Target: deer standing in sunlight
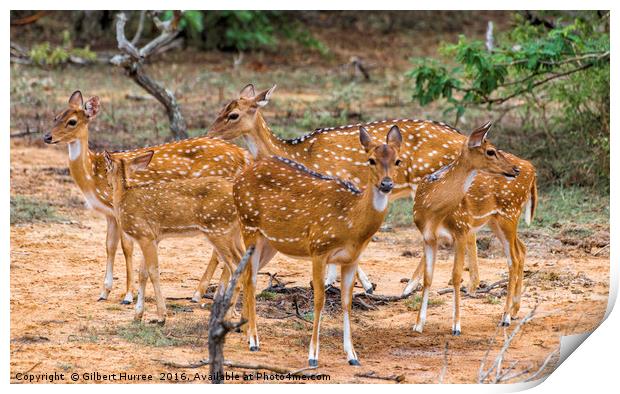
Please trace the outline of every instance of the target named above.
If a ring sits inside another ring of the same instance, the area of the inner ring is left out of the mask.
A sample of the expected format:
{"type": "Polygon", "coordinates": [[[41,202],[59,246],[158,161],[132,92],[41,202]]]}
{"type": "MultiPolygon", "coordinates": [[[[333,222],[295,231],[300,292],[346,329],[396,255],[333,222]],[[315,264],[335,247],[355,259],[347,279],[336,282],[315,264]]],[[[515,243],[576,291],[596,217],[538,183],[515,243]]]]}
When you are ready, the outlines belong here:
{"type": "MultiPolygon", "coordinates": [[[[425,261],[422,300],[414,330],[422,333],[425,323],[429,294],[436,259],[438,238],[443,236],[453,240],[455,253],[452,275],[452,282],[454,289],[454,300],[452,334],[461,335],[460,317],[461,279],[468,240],[471,234],[488,224],[502,243],[507,259],[509,270],[509,281],[504,313],[501,322],[502,326],[509,326],[511,313],[516,314],[519,307],[525,256],[525,246],[517,235],[518,222],[525,202],[526,191],[531,190],[536,181],[535,169],[530,163],[498,150],[485,139],[491,126],[491,121],[475,130],[462,145],[460,152],[455,161],[420,181],[414,200],[414,221],[424,238],[424,257],[425,261]],[[502,189],[501,193],[511,198],[501,200],[482,194],[473,195],[469,193],[479,172],[497,175],[479,184],[480,191],[502,189]],[[497,177],[503,177],[506,181],[499,184],[497,177]]],[[[535,188],[531,199],[535,202],[530,208],[529,217],[533,215],[537,198],[535,188]]]]}
{"type": "MultiPolygon", "coordinates": [[[[106,179],[106,172],[103,154],[89,150],[89,123],[96,117],[100,110],[100,101],[98,97],[92,97],[84,103],[81,91],[76,91],[69,97],[68,108],[56,115],[52,130],[45,134],[44,141],[49,144],[68,143],[70,173],[83,194],[89,206],[106,217],[107,223],[106,249],[107,261],[103,285],[99,300],[106,300],[112,288],[114,259],[120,238],[126,262],[127,284],[126,290],[122,303],[127,304],[133,302],[133,278],[132,257],[133,245],[130,239],[120,231],[113,214],[111,189],[106,179]]],[[[231,179],[242,170],[252,159],[244,150],[232,144],[206,137],[199,137],[141,149],[111,153],[112,158],[125,158],[130,159],[149,151],[154,151],[154,157],[148,170],[139,172],[137,181],[145,182],[165,182],[180,178],[194,178],[204,176],[219,176],[231,179]]],[[[206,288],[217,266],[216,256],[214,254],[198,286],[198,292],[206,288]]]]}
{"type": "MultiPolygon", "coordinates": [[[[139,285],[135,319],[141,321],[144,309],[145,288],[148,276],[153,285],[157,306],[158,323],[164,324],[166,316],[165,301],[160,288],[158,249],[159,242],[166,237],[189,235],[203,233],[213,247],[218,259],[226,265],[223,275],[222,282],[226,283],[244,252],[239,223],[232,195],[232,182],[220,177],[204,177],[192,179],[181,179],[163,183],[146,183],[133,181],[140,178],[140,172],[146,170],[153,157],[154,151],[148,151],[144,154],[131,158],[113,157],[106,151],[104,156],[108,177],[108,182],[112,185],[115,216],[123,232],[137,242],[145,258],[139,272],[139,285]]],[[[198,289],[200,293],[207,289],[198,289]]],[[[239,293],[239,285],[235,291],[239,293]]]]}
{"type": "Polygon", "coordinates": [[[248,320],[247,328],[250,350],[258,350],[259,344],[256,323],[255,298],[256,276],[259,269],[269,262],[277,251],[298,259],[311,259],[314,296],[314,313],[313,332],[309,350],[309,366],[318,366],[320,322],[325,299],[324,275],[326,264],[341,265],[341,294],[343,314],[343,341],[349,364],[360,365],[351,338],[351,308],[354,279],[359,257],[385,218],[389,196],[394,186],[393,178],[401,162],[399,150],[403,140],[397,126],[393,126],[382,144],[373,142],[369,133],[362,126],[358,132],[360,147],[365,153],[366,170],[363,176],[365,189],[361,190],[351,183],[332,176],[320,174],[290,159],[277,156],[259,161],[236,178],[233,190],[234,199],[242,225],[243,236],[246,246],[256,245],[244,285],[244,315],[248,320]]]}
{"type": "MultiPolygon", "coordinates": [[[[228,103],[221,111],[209,130],[208,135],[226,140],[243,137],[253,156],[259,158],[275,155],[290,158],[303,164],[310,169],[345,179],[359,187],[367,167],[366,154],[359,146],[358,131],[360,124],[318,129],[313,132],[294,139],[280,139],[270,130],[261,113],[260,109],[266,106],[272,97],[275,87],[256,94],[254,86],[250,84],[241,90],[240,97],[228,103]]],[[[418,182],[423,178],[452,162],[457,156],[463,143],[467,138],[456,129],[440,122],[412,119],[376,121],[364,124],[374,142],[383,142],[392,124],[398,126],[403,139],[400,151],[401,165],[394,170],[394,190],[390,196],[390,200],[414,195],[418,182]]],[[[515,190],[513,194],[503,193],[508,182],[504,177],[480,172],[467,194],[473,197],[487,196],[502,205],[511,205],[515,201],[526,201],[531,205],[536,192],[535,182],[530,189],[515,190]]],[[[475,235],[471,234],[468,244],[468,256],[470,279],[469,290],[474,291],[479,283],[475,235]]],[[[365,290],[370,291],[373,286],[358,266],[358,276],[365,290]]],[[[413,292],[417,286],[417,281],[413,277],[404,290],[404,295],[413,292]]],[[[335,266],[330,266],[326,284],[332,284],[335,279],[335,266]]],[[[419,273],[424,265],[420,264],[414,272],[419,273]]]]}

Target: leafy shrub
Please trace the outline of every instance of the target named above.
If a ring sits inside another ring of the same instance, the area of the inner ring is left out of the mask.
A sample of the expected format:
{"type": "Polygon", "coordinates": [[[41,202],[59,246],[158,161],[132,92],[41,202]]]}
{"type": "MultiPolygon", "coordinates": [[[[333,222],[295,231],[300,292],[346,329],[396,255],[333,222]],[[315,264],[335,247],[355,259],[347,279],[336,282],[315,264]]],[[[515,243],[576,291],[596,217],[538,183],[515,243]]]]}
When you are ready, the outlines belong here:
{"type": "Polygon", "coordinates": [[[56,66],[67,63],[72,55],[87,61],[94,61],[97,57],[96,53],[90,50],[89,46],[82,48],[66,48],[62,46],[52,47],[48,41],[43,43],[34,45],[29,52],[29,56],[33,63],[42,66],[56,66]]]}
{"type": "Polygon", "coordinates": [[[10,224],[23,223],[27,223],[39,221],[58,221],[62,219],[57,215],[56,211],[52,206],[45,202],[36,200],[23,196],[11,196],[10,201],[10,224]]]}
{"type": "Polygon", "coordinates": [[[485,42],[460,36],[457,44],[443,44],[439,51],[444,57],[455,60],[457,64],[452,68],[433,59],[422,59],[414,61],[415,67],[406,74],[414,81],[413,98],[423,106],[440,99],[448,104],[448,112],[455,113],[457,122],[467,109],[475,107],[483,109],[502,108],[502,104],[509,102],[518,103],[504,110],[513,111],[523,122],[518,128],[522,134],[521,139],[506,146],[518,154],[523,152],[537,155],[534,160],[540,170],[539,177],[543,184],[597,186],[604,190],[609,189],[609,85],[610,61],[609,14],[602,15],[592,12],[582,12],[569,23],[559,18],[550,27],[543,24],[534,26],[520,14],[515,14],[515,26],[509,31],[497,36],[498,45],[488,48],[485,42]],[[536,146],[521,143],[525,139],[538,141],[536,146]]]}

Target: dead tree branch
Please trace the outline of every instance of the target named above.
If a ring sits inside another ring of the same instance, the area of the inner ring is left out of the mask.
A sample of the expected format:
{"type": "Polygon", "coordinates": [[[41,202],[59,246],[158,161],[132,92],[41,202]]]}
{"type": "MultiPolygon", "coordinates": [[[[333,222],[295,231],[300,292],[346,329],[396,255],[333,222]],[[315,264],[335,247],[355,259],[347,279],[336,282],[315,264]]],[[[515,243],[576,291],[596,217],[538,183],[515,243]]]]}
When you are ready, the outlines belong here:
{"type": "Polygon", "coordinates": [[[382,380],[393,381],[397,383],[401,383],[405,381],[405,376],[403,375],[395,375],[385,376],[377,375],[375,371],[371,371],[369,372],[361,373],[357,373],[353,376],[357,377],[375,379],[382,380]]]}
{"type": "Polygon", "coordinates": [[[139,49],[134,45],[139,39],[138,31],[131,42],[125,37],[125,26],[127,18],[124,12],[118,12],[116,26],[116,36],[119,50],[123,53],[113,57],[110,62],[115,65],[124,68],[128,74],[135,82],[158,100],[166,109],[169,119],[171,131],[176,139],[187,138],[187,125],[174,94],[146,74],[143,67],[144,61],[152,55],[163,52],[163,48],[169,49],[171,44],[180,32],[179,23],[181,12],[176,10],[171,20],[162,22],[155,15],[152,19],[160,31],[160,35],[139,49]]]}
{"type": "Polygon", "coordinates": [[[208,343],[210,365],[210,374],[215,377],[213,383],[223,383],[224,370],[223,372],[224,360],[223,349],[224,347],[225,337],[229,331],[236,329],[245,323],[244,319],[238,322],[233,323],[225,320],[226,315],[231,305],[231,300],[239,278],[244,271],[254,250],[254,246],[250,246],[241,260],[228,284],[225,292],[222,285],[218,290],[213,303],[209,320],[208,343]]]}

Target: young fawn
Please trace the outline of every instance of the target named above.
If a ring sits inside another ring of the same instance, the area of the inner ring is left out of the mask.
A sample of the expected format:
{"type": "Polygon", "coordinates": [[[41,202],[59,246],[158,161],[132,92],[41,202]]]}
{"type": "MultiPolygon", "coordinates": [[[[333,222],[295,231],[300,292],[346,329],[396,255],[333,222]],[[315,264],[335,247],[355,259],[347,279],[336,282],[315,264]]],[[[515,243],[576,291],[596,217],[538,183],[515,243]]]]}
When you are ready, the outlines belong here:
{"type": "MultiPolygon", "coordinates": [[[[113,190],[113,205],[116,218],[123,232],[137,242],[145,258],[139,272],[139,285],[135,319],[141,321],[144,309],[144,298],[147,274],[153,285],[157,305],[158,323],[164,324],[166,316],[166,307],[160,288],[158,254],[157,250],[159,242],[166,237],[189,235],[202,232],[211,244],[218,259],[226,265],[224,282],[231,274],[244,252],[238,219],[232,195],[232,183],[224,178],[216,177],[207,177],[192,179],[183,179],[162,183],[143,184],[135,182],[153,159],[154,151],[150,151],[132,158],[113,157],[107,151],[104,156],[109,180],[113,190]]],[[[202,295],[207,288],[198,288],[197,295],[202,295]]]]}
{"type": "Polygon", "coordinates": [[[518,222],[528,193],[532,193],[533,206],[529,207],[531,217],[534,211],[536,202],[535,169],[530,163],[498,150],[485,139],[491,126],[490,122],[472,132],[462,146],[459,154],[454,162],[422,180],[419,184],[414,201],[414,221],[424,238],[424,276],[422,302],[414,329],[421,333],[425,324],[429,293],[436,259],[438,238],[444,236],[454,241],[455,252],[452,279],[454,290],[454,301],[452,335],[461,335],[460,319],[461,279],[465,254],[473,233],[488,224],[504,246],[509,268],[509,283],[502,325],[510,325],[510,314],[518,312],[526,247],[517,236],[518,222]],[[508,198],[501,200],[495,198],[491,192],[501,186],[501,192],[508,198]],[[474,182],[481,182],[478,186],[481,194],[469,194],[474,182]],[[494,178],[479,179],[482,173],[495,174],[494,178]],[[498,177],[504,177],[504,181],[500,182],[498,177]]]}
{"type": "MultiPolygon", "coordinates": [[[[55,116],[53,129],[45,134],[44,141],[49,144],[68,143],[70,173],[82,192],[89,206],[106,217],[107,223],[106,251],[107,261],[103,285],[99,300],[106,300],[112,288],[114,259],[120,238],[126,262],[127,282],[126,291],[122,303],[127,304],[133,302],[133,278],[132,257],[133,245],[130,239],[120,231],[113,214],[111,189],[107,182],[103,154],[89,150],[89,123],[96,117],[100,110],[100,101],[98,97],[91,97],[84,103],[81,91],[76,91],[69,97],[68,108],[55,116]]],[[[112,153],[112,157],[130,159],[149,151],[155,152],[149,169],[138,174],[137,180],[145,182],[164,182],[174,179],[207,176],[218,176],[232,178],[242,170],[252,159],[245,151],[230,143],[205,137],[199,137],[136,150],[112,153]]],[[[206,286],[201,280],[200,288],[206,288],[211,275],[218,265],[214,254],[202,280],[207,280],[206,286]]]]}
{"type": "Polygon", "coordinates": [[[401,161],[399,154],[402,138],[398,128],[394,125],[388,133],[384,144],[375,143],[365,128],[361,127],[358,134],[361,147],[366,153],[365,189],[361,190],[351,183],[335,177],[319,174],[292,160],[276,156],[257,162],[241,174],[235,181],[233,189],[234,198],[241,222],[245,244],[256,246],[244,284],[244,314],[248,319],[248,333],[250,350],[258,350],[259,344],[256,324],[255,299],[256,273],[278,252],[299,259],[311,259],[312,267],[314,298],[314,317],[313,332],[309,350],[309,365],[318,366],[320,324],[325,294],[324,274],[326,264],[339,264],[341,268],[341,294],[344,324],[343,329],[344,348],[350,365],[360,365],[352,343],[350,318],[354,279],[359,257],[374,233],[378,230],[386,215],[389,196],[394,187],[393,177],[401,161]]]}
{"type": "MultiPolygon", "coordinates": [[[[243,136],[254,156],[260,158],[276,155],[292,159],[313,170],[330,175],[334,175],[350,181],[358,187],[365,178],[366,164],[366,152],[359,147],[358,130],[361,124],[318,129],[313,132],[294,139],[287,140],[278,138],[269,128],[259,109],[266,106],[272,97],[275,87],[257,94],[252,84],[243,88],[238,99],[233,100],[222,109],[210,129],[208,135],[226,140],[232,140],[243,136]]],[[[423,178],[450,163],[456,158],[466,137],[457,130],[443,123],[416,119],[373,121],[364,125],[374,141],[384,141],[391,125],[398,126],[403,139],[400,150],[401,165],[395,169],[394,180],[394,190],[390,196],[390,200],[412,196],[415,192],[418,182],[423,178]]],[[[478,175],[470,191],[475,195],[491,194],[501,204],[512,204],[513,199],[525,199],[530,198],[529,190],[516,190],[514,195],[502,193],[508,181],[503,178],[484,173],[478,175]],[[485,183],[496,187],[482,191],[479,186],[485,183]]],[[[475,238],[473,234],[469,243],[472,247],[469,253],[470,279],[470,289],[478,286],[475,238]]],[[[373,286],[358,266],[358,276],[365,290],[370,291],[373,286]]],[[[326,283],[331,284],[335,279],[335,266],[330,266],[326,283]]],[[[409,293],[416,289],[417,282],[411,281],[405,289],[405,293],[409,293]]]]}

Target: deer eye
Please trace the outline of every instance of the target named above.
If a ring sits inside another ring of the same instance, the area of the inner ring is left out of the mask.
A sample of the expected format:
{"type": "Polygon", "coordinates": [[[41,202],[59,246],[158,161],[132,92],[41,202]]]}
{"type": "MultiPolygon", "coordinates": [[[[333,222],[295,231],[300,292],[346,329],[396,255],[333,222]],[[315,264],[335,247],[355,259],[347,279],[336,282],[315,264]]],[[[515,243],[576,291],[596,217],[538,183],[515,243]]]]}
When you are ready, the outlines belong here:
{"type": "Polygon", "coordinates": [[[490,149],[486,151],[486,155],[490,157],[496,156],[496,151],[491,149],[490,149]]]}
{"type": "Polygon", "coordinates": [[[398,166],[401,164],[401,160],[399,159],[398,158],[395,162],[395,165],[398,166]]]}
{"type": "Polygon", "coordinates": [[[239,118],[239,114],[237,113],[232,113],[228,115],[228,120],[235,120],[239,118]]]}
{"type": "Polygon", "coordinates": [[[67,124],[70,126],[75,126],[77,125],[77,121],[76,119],[73,119],[69,120],[67,124]]]}
{"type": "Polygon", "coordinates": [[[368,161],[369,164],[374,166],[375,164],[376,166],[376,161],[372,158],[371,157],[368,161]]]}

